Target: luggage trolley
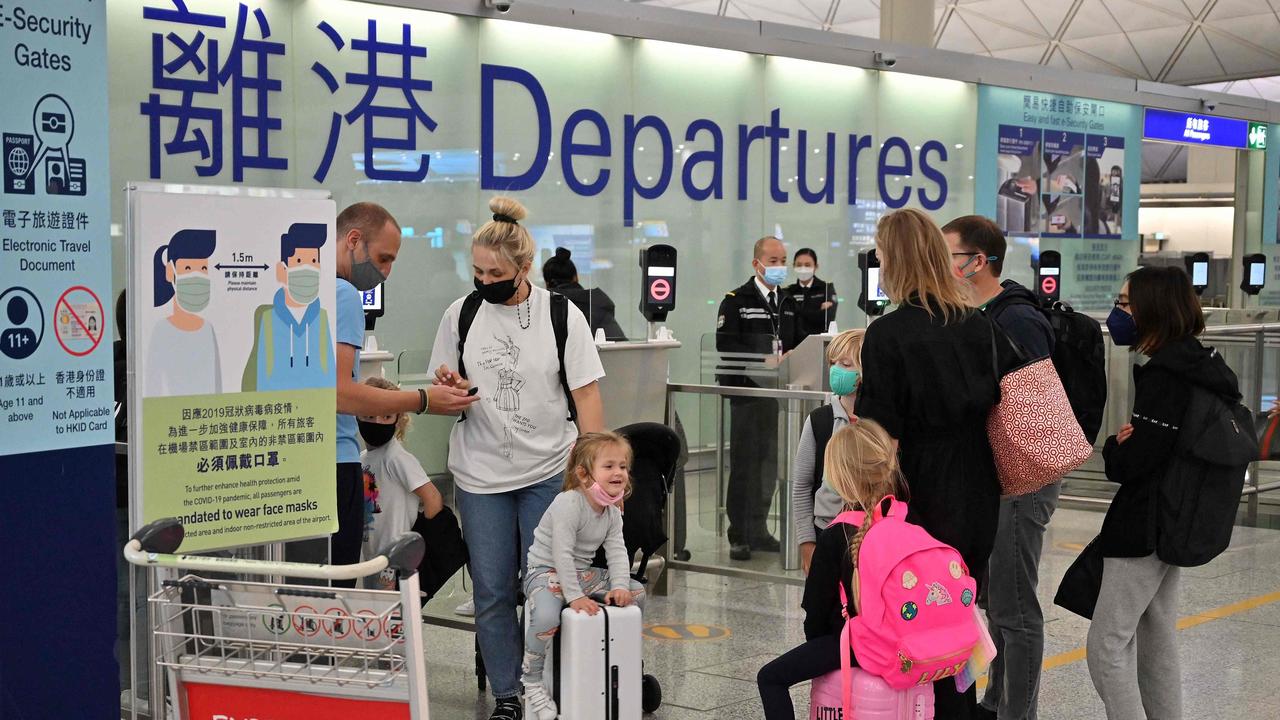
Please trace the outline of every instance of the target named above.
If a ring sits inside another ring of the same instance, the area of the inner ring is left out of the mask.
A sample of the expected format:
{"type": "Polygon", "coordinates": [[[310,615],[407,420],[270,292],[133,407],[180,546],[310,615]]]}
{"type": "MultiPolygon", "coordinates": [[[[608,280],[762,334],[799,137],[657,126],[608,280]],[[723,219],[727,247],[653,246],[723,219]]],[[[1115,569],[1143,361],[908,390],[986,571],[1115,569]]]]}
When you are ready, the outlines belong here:
{"type": "Polygon", "coordinates": [[[402,534],[376,558],[357,564],[337,566],[173,554],[182,542],[182,525],[172,519],[157,521],[140,529],[123,549],[128,562],[157,569],[156,590],[149,598],[151,639],[156,671],[151,708],[167,708],[152,717],[170,720],[210,720],[229,717],[311,718],[316,717],[359,717],[365,720],[429,720],[418,571],[425,544],[417,533],[402,534]],[[269,580],[280,577],[347,580],[376,575],[388,569],[399,572],[399,591],[369,590],[283,584],[269,580]],[[229,574],[265,577],[266,583],[221,579],[229,574]],[[202,571],[209,575],[179,574],[175,570],[202,571]]]}

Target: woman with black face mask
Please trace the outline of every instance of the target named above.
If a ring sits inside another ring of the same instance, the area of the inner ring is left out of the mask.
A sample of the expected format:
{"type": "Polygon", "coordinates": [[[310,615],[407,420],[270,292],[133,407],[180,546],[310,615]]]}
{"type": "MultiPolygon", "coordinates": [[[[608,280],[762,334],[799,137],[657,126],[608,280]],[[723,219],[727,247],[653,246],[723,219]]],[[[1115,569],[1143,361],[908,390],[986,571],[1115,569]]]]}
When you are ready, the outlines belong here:
{"type": "Polygon", "coordinates": [[[623,341],[627,339],[615,318],[615,304],[602,288],[585,289],[580,283],[577,268],[571,257],[571,251],[566,248],[557,248],[554,256],[545,262],[542,269],[545,287],[549,290],[564,295],[580,309],[587,318],[593,333],[600,329],[604,329],[606,339],[613,341],[623,341]]]}
{"type": "Polygon", "coordinates": [[[480,399],[451,430],[448,465],[457,485],[457,505],[470,558],[478,641],[496,703],[492,720],[520,720],[522,635],[516,616],[517,577],[523,573],[535,528],[560,489],[569,452],[579,433],[604,431],[598,380],[605,375],[587,321],[577,306],[529,283],[535,244],[527,229],[520,224],[527,210],[514,199],[498,197],[489,202],[493,218],[474,235],[472,250],[475,292],[449,306],[438,329],[431,357],[437,384],[476,391],[480,399]],[[564,349],[561,364],[556,325],[563,327],[564,349]]]}
{"type": "Polygon", "coordinates": [[[1103,452],[1107,478],[1121,484],[1106,514],[1099,540],[1105,568],[1088,638],[1087,662],[1093,682],[1103,700],[1109,720],[1181,717],[1179,654],[1175,635],[1178,606],[1179,568],[1161,561],[1157,554],[1158,538],[1176,528],[1160,527],[1156,494],[1166,475],[1195,385],[1233,403],[1240,400],[1237,377],[1214,350],[1203,346],[1196,338],[1205,328],[1202,310],[1187,274],[1179,267],[1144,267],[1128,276],[1107,322],[1113,341],[1149,357],[1148,362],[1134,369],[1135,396],[1131,420],[1106,441],[1103,452]]]}

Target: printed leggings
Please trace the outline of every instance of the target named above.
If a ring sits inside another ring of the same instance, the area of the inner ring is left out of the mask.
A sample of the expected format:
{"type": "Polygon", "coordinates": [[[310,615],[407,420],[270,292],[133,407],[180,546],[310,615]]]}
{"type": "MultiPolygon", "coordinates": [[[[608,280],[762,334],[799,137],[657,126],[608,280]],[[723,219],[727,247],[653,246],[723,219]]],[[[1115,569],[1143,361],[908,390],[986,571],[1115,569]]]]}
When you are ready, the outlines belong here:
{"type": "MultiPolygon", "coordinates": [[[[522,670],[522,680],[525,685],[542,684],[548,644],[559,629],[562,611],[566,604],[556,570],[546,567],[535,567],[529,569],[525,587],[525,649],[522,670]]],[[[608,571],[602,568],[592,567],[577,573],[579,585],[586,596],[602,602],[611,587],[608,571]]],[[[629,588],[633,595],[633,602],[643,610],[645,599],[645,591],[642,585],[631,578],[629,588]]]]}

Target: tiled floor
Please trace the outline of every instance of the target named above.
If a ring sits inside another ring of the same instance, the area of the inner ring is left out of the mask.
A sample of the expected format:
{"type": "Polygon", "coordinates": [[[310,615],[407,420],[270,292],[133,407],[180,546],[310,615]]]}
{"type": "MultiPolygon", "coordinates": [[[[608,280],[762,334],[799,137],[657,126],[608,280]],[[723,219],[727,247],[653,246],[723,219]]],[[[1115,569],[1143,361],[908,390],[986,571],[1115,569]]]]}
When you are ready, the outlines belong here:
{"type": "MultiPolygon", "coordinates": [[[[799,586],[698,573],[674,572],[670,596],[650,598],[646,623],[694,623],[722,626],[731,632],[726,638],[701,641],[645,640],[646,671],[658,677],[663,686],[664,706],[651,717],[669,719],[696,718],[746,720],[763,717],[753,678],[761,665],[802,640],[799,586]]],[[[1280,531],[1237,528],[1231,549],[1206,567],[1183,571],[1181,615],[1223,615],[1212,619],[1200,618],[1179,633],[1183,664],[1185,718],[1280,718],[1280,687],[1274,680],[1280,669],[1280,531]]],[[[1102,719],[1103,713],[1083,660],[1063,656],[1084,646],[1088,623],[1050,604],[1057,583],[1081,547],[1097,533],[1102,514],[1064,508],[1055,515],[1046,542],[1039,598],[1046,609],[1046,658],[1052,666],[1043,676],[1040,709],[1041,720],[1102,719]]],[[[473,635],[457,630],[429,626],[427,636],[432,715],[439,718],[487,718],[488,700],[477,693],[473,672],[473,635]]],[[[726,550],[701,523],[690,527],[689,547],[696,563],[727,562],[726,550]]],[[[459,587],[454,595],[438,597],[428,609],[445,614],[465,596],[459,587]]],[[[748,565],[753,569],[777,571],[777,555],[760,555],[748,565]]],[[[794,689],[798,717],[806,717],[808,687],[794,689]]]]}

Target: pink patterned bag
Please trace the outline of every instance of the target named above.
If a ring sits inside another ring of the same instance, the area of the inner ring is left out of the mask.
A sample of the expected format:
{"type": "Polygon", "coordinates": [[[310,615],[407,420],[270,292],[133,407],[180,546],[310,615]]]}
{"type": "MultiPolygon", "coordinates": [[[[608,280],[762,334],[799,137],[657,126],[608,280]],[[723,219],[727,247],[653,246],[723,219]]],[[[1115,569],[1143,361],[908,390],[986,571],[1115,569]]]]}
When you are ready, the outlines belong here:
{"type": "MultiPolygon", "coordinates": [[[[1094,452],[1076,419],[1061,381],[1051,360],[1047,357],[1029,363],[1001,377],[997,366],[995,375],[999,380],[1001,399],[990,411],[987,421],[987,431],[1003,496],[1013,496],[1036,492],[1084,464],[1094,452]]],[[[993,365],[997,364],[995,330],[993,325],[993,365]]]]}
{"type": "Polygon", "coordinates": [[[837,670],[812,680],[809,720],[842,720],[847,717],[851,720],[935,720],[933,688],[932,684],[919,685],[905,690],[893,690],[885,681],[858,668],[846,670],[837,670]],[[851,716],[844,716],[844,679],[846,671],[851,674],[851,716]]]}

